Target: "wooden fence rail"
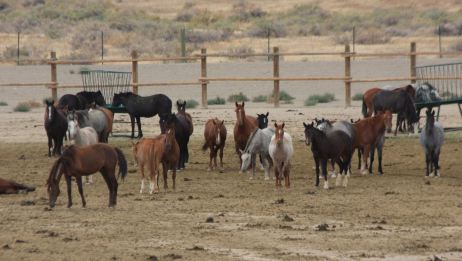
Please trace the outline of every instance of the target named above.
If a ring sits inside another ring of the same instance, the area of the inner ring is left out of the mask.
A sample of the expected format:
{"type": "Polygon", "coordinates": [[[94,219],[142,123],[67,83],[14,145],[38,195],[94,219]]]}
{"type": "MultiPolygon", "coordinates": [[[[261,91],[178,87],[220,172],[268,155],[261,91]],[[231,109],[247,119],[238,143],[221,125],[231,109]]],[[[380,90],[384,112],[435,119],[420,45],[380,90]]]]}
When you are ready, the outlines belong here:
{"type": "MultiPolygon", "coordinates": [[[[132,52],[131,59],[109,59],[79,60],[57,60],[55,51],[50,53],[50,59],[21,60],[20,64],[36,63],[49,64],[51,73],[50,82],[44,83],[1,83],[0,87],[11,86],[17,87],[36,86],[44,86],[50,89],[53,99],[57,99],[57,90],[63,88],[82,88],[84,85],[59,84],[58,80],[57,65],[77,65],[119,63],[131,63],[132,80],[131,84],[133,93],[138,93],[138,87],[157,86],[171,86],[200,85],[202,94],[201,97],[201,104],[203,108],[207,108],[207,93],[208,85],[214,82],[221,81],[227,82],[232,81],[273,81],[273,88],[274,106],[279,107],[279,90],[281,81],[343,81],[345,90],[345,106],[351,106],[351,87],[353,83],[379,82],[394,81],[405,81],[416,82],[417,78],[416,73],[416,62],[418,56],[436,56],[443,55],[447,57],[462,56],[462,52],[417,52],[416,44],[411,42],[409,52],[369,53],[361,53],[351,52],[349,45],[345,45],[345,52],[279,52],[279,47],[274,47],[272,53],[234,54],[208,53],[206,49],[202,49],[200,54],[184,57],[139,57],[136,51],[132,52]],[[231,58],[260,57],[258,56],[272,58],[273,64],[273,77],[208,77],[207,70],[207,57],[226,57],[231,58]],[[295,77],[284,77],[280,76],[280,56],[337,56],[344,59],[344,75],[337,75],[313,77],[309,76],[295,77]],[[138,67],[140,62],[170,62],[173,61],[187,61],[200,63],[200,76],[196,79],[188,81],[176,81],[144,83],[139,82],[139,72],[138,67]],[[409,57],[409,77],[400,77],[359,79],[353,78],[351,67],[351,58],[360,58],[363,57],[409,57]]],[[[431,79],[443,80],[444,79],[462,79],[462,77],[435,77],[431,79]]],[[[17,63],[17,60],[0,60],[0,63],[11,62],[17,63]]]]}

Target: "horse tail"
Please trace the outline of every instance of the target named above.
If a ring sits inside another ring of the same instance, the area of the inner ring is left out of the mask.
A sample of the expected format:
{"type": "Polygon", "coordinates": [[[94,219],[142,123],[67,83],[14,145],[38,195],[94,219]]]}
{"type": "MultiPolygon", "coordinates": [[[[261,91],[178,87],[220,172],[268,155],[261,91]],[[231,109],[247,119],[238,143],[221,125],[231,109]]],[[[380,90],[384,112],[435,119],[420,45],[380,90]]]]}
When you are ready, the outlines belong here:
{"type": "Polygon", "coordinates": [[[363,95],[362,104],[362,113],[364,117],[367,117],[367,106],[365,101],[365,97],[363,95]]]}
{"type": "Polygon", "coordinates": [[[115,150],[117,154],[118,162],[119,166],[119,170],[118,177],[122,176],[122,181],[124,181],[124,180],[127,175],[128,171],[127,166],[127,162],[125,157],[123,153],[119,148],[115,148],[115,150]]]}
{"type": "Polygon", "coordinates": [[[205,151],[207,150],[208,146],[207,141],[205,141],[202,147],[202,150],[205,151]]]}

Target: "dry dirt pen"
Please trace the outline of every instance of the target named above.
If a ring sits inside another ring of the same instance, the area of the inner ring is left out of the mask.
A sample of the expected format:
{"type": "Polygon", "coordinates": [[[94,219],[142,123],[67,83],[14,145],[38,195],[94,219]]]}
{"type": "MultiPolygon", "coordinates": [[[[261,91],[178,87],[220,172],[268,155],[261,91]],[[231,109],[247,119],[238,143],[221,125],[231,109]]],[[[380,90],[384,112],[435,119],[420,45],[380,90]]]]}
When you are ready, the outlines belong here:
{"type": "MultiPolygon", "coordinates": [[[[311,153],[297,134],[294,139],[295,153],[291,178],[292,188],[275,191],[274,181],[264,181],[260,171],[256,180],[249,180],[245,174],[239,174],[237,157],[233,151],[233,139],[229,135],[225,152],[225,173],[207,172],[208,155],[199,150],[203,140],[196,135],[190,143],[190,162],[186,170],[177,174],[177,191],[168,190],[152,195],[139,193],[139,177],[131,155],[131,142],[125,138],[113,138],[109,142],[122,148],[129,160],[129,173],[125,182],[119,186],[119,198],[117,208],[108,210],[108,190],[100,175],[95,177],[95,184],[83,187],[87,198],[87,208],[82,209],[75,184],[73,188],[74,206],[70,209],[65,208],[67,200],[64,180],[61,184],[61,194],[54,210],[46,212],[47,200],[45,182],[53,160],[46,157],[46,143],[2,143],[0,147],[0,176],[38,186],[35,193],[0,196],[0,260],[26,259],[31,260],[49,260],[55,258],[65,260],[155,260],[154,256],[160,260],[322,260],[395,259],[425,260],[435,255],[446,260],[460,260],[462,256],[462,186],[460,153],[462,141],[460,132],[448,133],[441,156],[442,178],[424,179],[424,155],[416,137],[387,138],[384,150],[384,176],[361,176],[354,172],[347,188],[335,188],[328,190],[314,187],[314,173],[311,153]]],[[[355,156],[353,166],[357,163],[355,156]]]]}

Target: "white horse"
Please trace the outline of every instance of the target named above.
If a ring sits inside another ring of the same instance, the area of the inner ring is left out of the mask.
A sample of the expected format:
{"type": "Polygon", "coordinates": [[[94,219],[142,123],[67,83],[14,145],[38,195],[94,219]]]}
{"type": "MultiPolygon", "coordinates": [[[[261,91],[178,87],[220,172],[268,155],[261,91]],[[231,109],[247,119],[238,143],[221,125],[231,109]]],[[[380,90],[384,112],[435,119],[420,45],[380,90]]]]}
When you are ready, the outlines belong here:
{"type": "MultiPolygon", "coordinates": [[[[241,170],[242,172],[248,169],[252,162],[252,158],[255,159],[257,154],[261,155],[262,162],[265,172],[265,180],[269,180],[269,175],[270,169],[272,165],[272,161],[269,152],[269,147],[271,139],[275,132],[272,128],[266,128],[264,129],[256,129],[250,136],[247,142],[245,149],[241,153],[241,157],[242,161],[241,170]]],[[[251,178],[255,178],[255,164],[253,164],[252,174],[251,178]]]]}
{"type": "Polygon", "coordinates": [[[272,137],[269,147],[269,154],[273,162],[276,180],[276,187],[280,187],[282,186],[281,182],[284,177],[285,181],[285,187],[288,188],[290,187],[290,181],[289,177],[290,171],[290,160],[293,155],[294,150],[291,137],[288,133],[283,130],[285,125],[283,122],[280,126],[275,122],[275,133],[272,137]]]}
{"type": "MultiPolygon", "coordinates": [[[[98,134],[93,127],[88,127],[80,128],[78,121],[78,115],[71,112],[67,115],[68,127],[68,132],[70,140],[75,142],[73,143],[80,147],[99,143],[98,142],[98,134]]],[[[90,176],[85,176],[86,183],[93,183],[92,179],[92,175],[88,175],[90,176]]]]}

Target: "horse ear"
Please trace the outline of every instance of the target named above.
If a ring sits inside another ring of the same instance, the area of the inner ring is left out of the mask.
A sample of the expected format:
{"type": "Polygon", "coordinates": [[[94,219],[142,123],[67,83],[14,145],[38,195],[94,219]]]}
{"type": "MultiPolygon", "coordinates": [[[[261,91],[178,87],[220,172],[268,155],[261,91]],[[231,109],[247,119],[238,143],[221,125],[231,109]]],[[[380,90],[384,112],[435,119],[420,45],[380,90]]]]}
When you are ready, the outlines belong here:
{"type": "Polygon", "coordinates": [[[309,126],[304,122],[303,121],[303,126],[306,128],[309,126]]]}
{"type": "Polygon", "coordinates": [[[186,101],[183,101],[183,104],[181,105],[186,106],[186,101]]]}
{"type": "Polygon", "coordinates": [[[431,115],[432,113],[432,116],[435,116],[435,111],[432,111],[431,115]]]}
{"type": "Polygon", "coordinates": [[[282,126],[283,129],[285,125],[285,124],[283,121],[282,126]]]}
{"type": "Polygon", "coordinates": [[[224,125],[224,120],[222,120],[221,123],[221,125],[224,125]]]}
{"type": "Polygon", "coordinates": [[[279,127],[278,126],[276,122],[274,124],[275,128],[279,127]]]}
{"type": "Polygon", "coordinates": [[[236,100],[235,102],[235,106],[238,107],[238,104],[236,100]]]}
{"type": "Polygon", "coordinates": [[[267,112],[266,115],[267,118],[269,116],[269,112],[267,112]]]}
{"type": "Polygon", "coordinates": [[[245,102],[243,100],[242,105],[243,108],[245,106],[245,102]]]}

